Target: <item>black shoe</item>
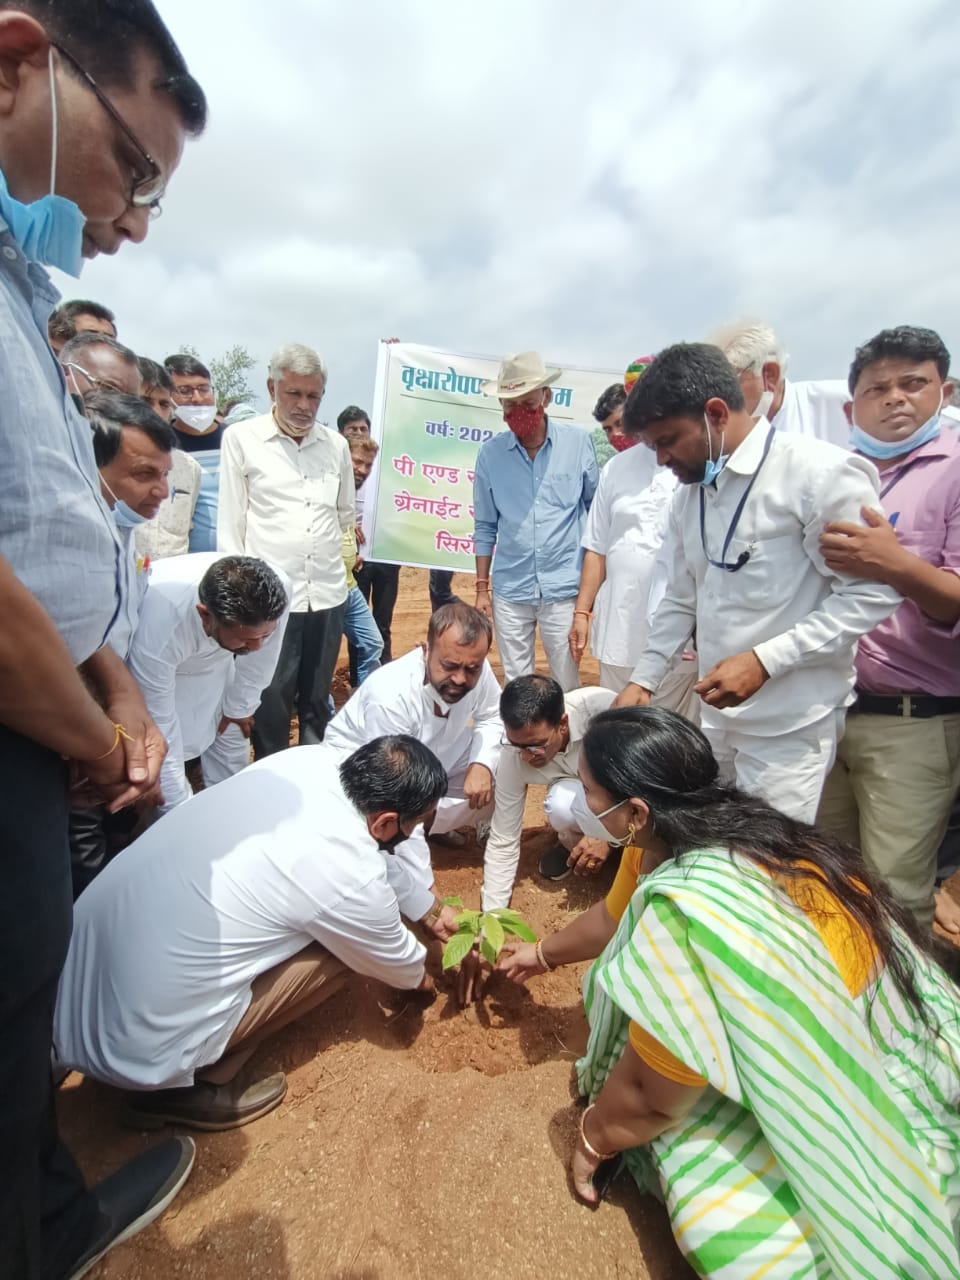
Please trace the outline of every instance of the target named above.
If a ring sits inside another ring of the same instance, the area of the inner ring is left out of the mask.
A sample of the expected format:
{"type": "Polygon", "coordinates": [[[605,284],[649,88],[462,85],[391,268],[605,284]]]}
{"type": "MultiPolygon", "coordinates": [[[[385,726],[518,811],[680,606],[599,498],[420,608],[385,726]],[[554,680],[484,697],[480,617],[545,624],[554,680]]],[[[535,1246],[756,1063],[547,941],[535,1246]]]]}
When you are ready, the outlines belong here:
{"type": "Polygon", "coordinates": [[[546,880],[555,881],[563,880],[572,873],[572,868],[568,865],[569,851],[561,845],[557,844],[545,854],[541,858],[538,865],[539,874],[546,880]]]}
{"type": "Polygon", "coordinates": [[[126,1094],[126,1107],[120,1118],[126,1126],[139,1129],[158,1129],[169,1123],[203,1131],[221,1131],[239,1127],[258,1119],[279,1105],[286,1093],[287,1083],[283,1073],[277,1073],[241,1089],[236,1083],[221,1085],[201,1081],[189,1087],[126,1094]]]}
{"type": "Polygon", "coordinates": [[[76,1262],[68,1275],[68,1280],[78,1280],[116,1245],[133,1237],[160,1216],[174,1198],[189,1176],[195,1159],[195,1145],[189,1137],[177,1137],[164,1142],[125,1164],[113,1174],[93,1188],[93,1194],[97,1197],[102,1217],[107,1223],[99,1237],[76,1262]]]}

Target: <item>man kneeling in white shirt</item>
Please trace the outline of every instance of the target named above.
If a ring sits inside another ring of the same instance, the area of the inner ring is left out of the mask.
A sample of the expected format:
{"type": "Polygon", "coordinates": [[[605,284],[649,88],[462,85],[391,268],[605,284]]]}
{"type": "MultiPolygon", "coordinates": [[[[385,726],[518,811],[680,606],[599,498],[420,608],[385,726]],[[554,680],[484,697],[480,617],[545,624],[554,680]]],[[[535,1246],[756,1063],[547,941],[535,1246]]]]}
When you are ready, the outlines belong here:
{"type": "MultiPolygon", "coordinates": [[[[431,836],[445,836],[444,843],[456,845],[458,840],[448,838],[462,826],[484,826],[493,813],[494,783],[500,751],[499,685],[487,659],[493,635],[490,620],[477,609],[459,601],[441,607],[430,618],[426,644],[372,673],[329,724],[323,743],[342,758],[371,738],[384,734],[410,734],[431,748],[443,764],[449,780],[448,792],[429,828],[431,836]]],[[[400,851],[400,856],[415,868],[425,889],[433,885],[429,848],[422,829],[400,851]]]]}
{"type": "Polygon", "coordinates": [[[856,641],[894,611],[901,597],[882,583],[831,572],[818,545],[826,525],[841,520],[862,524],[862,509],[879,505],[877,472],[873,464],[832,444],[777,430],[764,418],[752,419],[736,374],[719,348],[706,344],[678,344],[662,351],[630,393],[624,412],[624,430],[656,451],[658,464],[671,467],[682,485],[673,504],[664,545],[670,556],[667,589],[653,619],[644,652],[616,705],[646,705],[667,671],[671,659],[696,629],[700,668],[701,726],[726,777],[798,820],[814,822],[824,780],[833,763],[845,708],[852,701],[856,641]]]}
{"type": "Polygon", "coordinates": [[[169,1122],[212,1131],[253,1121],[280,1103],[287,1085],[281,1072],[240,1089],[236,1076],[264,1038],[313,1009],[342,985],[350,969],[402,989],[434,990],[424,966],[426,950],[401,920],[423,918],[438,936],[450,936],[456,913],[431,899],[424,913],[420,895],[402,869],[388,869],[394,847],[433,812],[446,791],[445,773],[432,751],[409,737],[373,740],[341,763],[321,745],[270,756],[162,818],[94,881],[76,905],[72,938],[59,989],[53,1040],[59,1064],[128,1090],[126,1120],[136,1127],[153,1128],[169,1122]]]}
{"type": "Polygon", "coordinates": [[[253,716],[276,667],[289,608],[289,583],[261,560],[252,557],[200,553],[162,560],[154,567],[127,662],[148,707],[169,748],[160,777],[164,813],[189,799],[192,793],[183,769],[186,761],[200,756],[206,786],[230,777],[250,762],[249,740],[253,716]]]}
{"type": "Polygon", "coordinates": [[[539,873],[549,880],[561,880],[574,870],[583,875],[596,874],[609,854],[609,842],[583,835],[585,825],[593,830],[577,772],[581,742],[592,717],[612,705],[613,691],[597,687],[580,688],[565,694],[556,680],[538,674],[515,678],[506,685],[499,703],[504,730],[503,749],[497,772],[495,810],[485,851],[482,902],[484,911],[509,906],[518,866],[527,788],[530,784],[550,787],[544,803],[546,817],[558,836],[558,844],[540,859],[539,873]]]}

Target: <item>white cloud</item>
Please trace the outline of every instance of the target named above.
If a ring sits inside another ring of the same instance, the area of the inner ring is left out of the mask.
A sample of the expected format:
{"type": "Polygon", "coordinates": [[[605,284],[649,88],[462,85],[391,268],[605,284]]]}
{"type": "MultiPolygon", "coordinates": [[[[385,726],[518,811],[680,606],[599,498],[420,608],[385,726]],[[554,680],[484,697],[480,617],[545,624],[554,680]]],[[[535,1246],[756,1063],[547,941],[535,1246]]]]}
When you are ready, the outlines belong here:
{"type": "Polygon", "coordinates": [[[357,6],[277,0],[269,7],[239,0],[225,6],[161,0],[161,9],[211,100],[211,126],[203,140],[191,145],[147,245],[93,265],[69,292],[99,297],[117,310],[124,339],[157,357],[187,340],[210,355],[240,341],[264,362],[273,346],[298,339],[319,347],[332,368],[327,411],[371,398],[377,339],[384,335],[490,353],[536,345],[551,359],[620,367],[633,356],[741,314],[766,315],[779,327],[800,377],[843,374],[855,343],[885,324],[904,321],[937,325],[948,343],[960,344],[960,280],[954,233],[959,192],[955,147],[960,98],[952,63],[960,43],[960,10],[932,0],[896,7],[861,0],[659,6],[604,0],[589,6],[569,0],[490,1],[475,7],[375,0],[357,6]]]}

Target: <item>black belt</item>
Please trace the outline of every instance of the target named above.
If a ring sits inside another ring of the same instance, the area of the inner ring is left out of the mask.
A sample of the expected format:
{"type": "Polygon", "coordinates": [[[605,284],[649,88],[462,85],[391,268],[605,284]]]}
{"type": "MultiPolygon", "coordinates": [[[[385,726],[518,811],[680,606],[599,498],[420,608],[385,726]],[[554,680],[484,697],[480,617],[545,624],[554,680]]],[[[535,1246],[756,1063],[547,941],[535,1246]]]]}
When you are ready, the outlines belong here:
{"type": "Polygon", "coordinates": [[[943,697],[923,694],[883,695],[870,694],[857,690],[855,704],[850,708],[851,712],[873,715],[885,715],[924,719],[944,715],[960,713],[960,697],[943,697]]]}

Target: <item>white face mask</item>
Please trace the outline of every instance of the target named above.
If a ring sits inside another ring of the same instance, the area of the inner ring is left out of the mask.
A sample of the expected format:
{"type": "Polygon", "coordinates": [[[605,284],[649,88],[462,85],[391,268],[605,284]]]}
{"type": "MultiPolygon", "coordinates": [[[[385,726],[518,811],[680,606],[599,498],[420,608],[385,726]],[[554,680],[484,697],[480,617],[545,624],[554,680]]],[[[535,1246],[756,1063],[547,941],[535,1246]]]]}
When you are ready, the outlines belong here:
{"type": "Polygon", "coordinates": [[[627,800],[615,803],[598,816],[590,809],[582,792],[578,792],[571,806],[571,812],[580,830],[585,837],[604,841],[616,847],[623,847],[634,837],[632,829],[625,837],[616,837],[611,834],[601,819],[626,804],[627,800]]]}
{"type": "Polygon", "coordinates": [[[765,390],[761,395],[755,407],[749,415],[754,419],[758,419],[766,416],[772,404],[774,396],[773,392],[769,390],[765,390]]]}
{"type": "Polygon", "coordinates": [[[203,435],[213,428],[217,410],[215,405],[197,405],[190,404],[174,406],[177,419],[192,430],[203,435]]]}

